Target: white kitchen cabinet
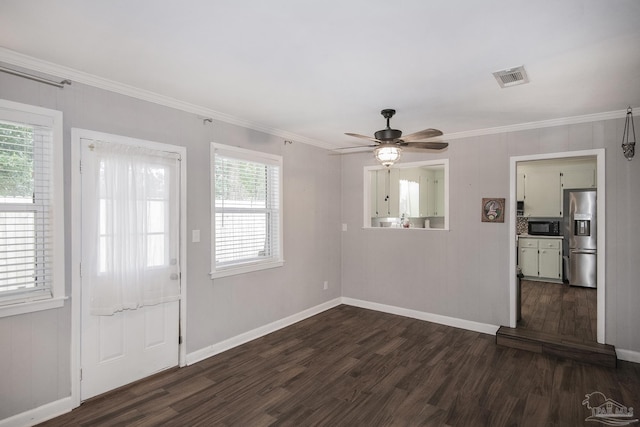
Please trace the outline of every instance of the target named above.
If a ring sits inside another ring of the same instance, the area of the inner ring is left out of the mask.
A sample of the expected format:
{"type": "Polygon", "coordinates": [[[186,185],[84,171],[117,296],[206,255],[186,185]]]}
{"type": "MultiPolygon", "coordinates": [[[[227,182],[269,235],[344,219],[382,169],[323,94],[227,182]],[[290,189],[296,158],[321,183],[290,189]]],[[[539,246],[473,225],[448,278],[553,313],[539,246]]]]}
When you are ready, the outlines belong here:
{"type": "Polygon", "coordinates": [[[385,169],[372,172],[372,190],[371,195],[372,199],[371,208],[371,217],[399,217],[399,169],[385,169]]]}
{"type": "Polygon", "coordinates": [[[370,184],[369,182],[370,194],[370,217],[378,217],[378,201],[379,197],[378,190],[378,176],[376,171],[369,173],[370,184]]]}
{"type": "Polygon", "coordinates": [[[434,203],[435,203],[434,195],[433,182],[433,173],[431,172],[423,171],[419,178],[420,192],[420,214],[419,216],[423,217],[432,216],[434,203]]]}
{"type": "Polygon", "coordinates": [[[562,272],[561,239],[538,239],[539,265],[539,277],[551,279],[562,280],[562,272]]]}
{"type": "Polygon", "coordinates": [[[558,171],[545,169],[533,170],[525,174],[525,183],[526,189],[524,202],[524,208],[525,216],[530,217],[557,217],[562,216],[562,200],[560,174],[558,171]]]}
{"type": "Polygon", "coordinates": [[[420,216],[424,217],[443,216],[445,215],[444,208],[444,171],[431,171],[427,170],[422,172],[419,177],[420,191],[420,216]]]}
{"type": "Polygon", "coordinates": [[[391,216],[388,214],[389,208],[388,197],[389,190],[388,175],[388,171],[384,170],[379,170],[372,173],[372,183],[374,183],[372,194],[373,201],[372,212],[372,217],[386,217],[391,216]]]}
{"type": "Polygon", "coordinates": [[[516,196],[516,200],[519,201],[523,201],[525,198],[525,173],[523,172],[518,172],[517,175],[516,196]]]}
{"type": "Polygon", "coordinates": [[[554,281],[562,281],[562,257],[561,255],[562,239],[548,238],[550,239],[532,238],[520,238],[518,242],[518,247],[519,255],[518,262],[524,276],[529,279],[533,280],[554,281]]]}
{"type": "Polygon", "coordinates": [[[440,170],[435,172],[434,177],[434,181],[433,185],[434,191],[434,201],[435,199],[434,207],[433,216],[444,216],[444,171],[440,170]]]}
{"type": "Polygon", "coordinates": [[[585,164],[570,168],[564,169],[563,168],[561,180],[563,190],[566,189],[571,189],[596,188],[596,173],[595,164],[585,164]]]}
{"type": "Polygon", "coordinates": [[[592,188],[597,188],[596,165],[595,158],[591,159],[583,158],[575,160],[560,160],[538,161],[519,163],[516,174],[517,180],[516,186],[517,200],[525,200],[524,217],[561,217],[563,206],[563,189],[592,188]]]}
{"type": "Polygon", "coordinates": [[[534,239],[526,239],[534,242],[535,247],[528,247],[525,245],[519,247],[519,264],[521,271],[524,276],[531,277],[538,277],[538,254],[537,241],[534,239]]]}

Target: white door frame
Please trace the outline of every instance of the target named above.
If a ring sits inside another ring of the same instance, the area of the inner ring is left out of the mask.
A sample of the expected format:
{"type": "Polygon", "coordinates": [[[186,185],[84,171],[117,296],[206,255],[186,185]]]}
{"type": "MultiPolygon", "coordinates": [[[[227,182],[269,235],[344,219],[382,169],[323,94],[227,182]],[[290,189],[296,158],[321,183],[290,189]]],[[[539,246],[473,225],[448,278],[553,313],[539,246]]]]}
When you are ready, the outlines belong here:
{"type": "MultiPolygon", "coordinates": [[[[80,406],[80,387],[81,377],[80,373],[81,349],[80,341],[81,331],[81,286],[80,265],[82,249],[81,241],[81,176],[80,171],[81,149],[80,138],[100,140],[109,139],[110,134],[72,127],[71,132],[71,225],[70,229],[71,239],[71,352],[70,358],[71,400],[74,408],[80,406]]],[[[181,157],[180,170],[180,206],[179,210],[180,222],[180,249],[181,271],[180,319],[179,332],[180,337],[179,350],[179,367],[186,366],[186,296],[187,280],[186,267],[187,263],[186,236],[186,196],[187,192],[186,181],[187,160],[185,147],[139,139],[118,136],[119,140],[145,147],[178,153],[181,157]]]]}
{"type": "Polygon", "coordinates": [[[517,248],[516,225],[517,220],[516,213],[516,203],[517,163],[525,161],[548,159],[570,158],[574,157],[595,156],[597,160],[597,239],[599,247],[597,253],[597,343],[605,344],[605,303],[606,273],[605,268],[606,234],[605,205],[606,198],[605,175],[605,149],[586,150],[510,157],[510,202],[509,240],[509,326],[515,328],[517,323],[516,314],[517,303],[516,280],[516,252],[517,248]]]}

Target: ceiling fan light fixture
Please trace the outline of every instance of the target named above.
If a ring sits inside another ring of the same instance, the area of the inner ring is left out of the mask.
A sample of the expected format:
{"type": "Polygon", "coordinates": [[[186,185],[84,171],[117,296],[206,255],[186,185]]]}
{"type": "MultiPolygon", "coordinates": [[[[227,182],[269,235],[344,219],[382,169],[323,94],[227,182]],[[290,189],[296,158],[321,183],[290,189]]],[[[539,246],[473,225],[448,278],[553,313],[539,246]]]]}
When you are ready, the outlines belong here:
{"type": "Polygon", "coordinates": [[[402,150],[396,146],[392,146],[384,145],[378,147],[374,150],[374,154],[377,161],[385,167],[389,167],[395,163],[400,159],[402,150]]]}

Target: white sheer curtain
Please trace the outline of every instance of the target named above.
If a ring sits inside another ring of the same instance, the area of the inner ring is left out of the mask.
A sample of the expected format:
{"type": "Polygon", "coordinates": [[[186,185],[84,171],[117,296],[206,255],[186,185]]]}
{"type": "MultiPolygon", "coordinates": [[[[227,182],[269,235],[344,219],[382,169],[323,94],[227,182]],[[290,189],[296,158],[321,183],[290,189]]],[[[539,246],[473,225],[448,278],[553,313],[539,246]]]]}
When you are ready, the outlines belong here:
{"type": "Polygon", "coordinates": [[[163,152],[121,144],[95,141],[92,145],[93,172],[96,191],[93,205],[97,219],[93,232],[95,239],[95,263],[92,268],[91,315],[111,315],[119,311],[176,300],[180,297],[178,228],[179,163],[177,154],[163,152]]]}

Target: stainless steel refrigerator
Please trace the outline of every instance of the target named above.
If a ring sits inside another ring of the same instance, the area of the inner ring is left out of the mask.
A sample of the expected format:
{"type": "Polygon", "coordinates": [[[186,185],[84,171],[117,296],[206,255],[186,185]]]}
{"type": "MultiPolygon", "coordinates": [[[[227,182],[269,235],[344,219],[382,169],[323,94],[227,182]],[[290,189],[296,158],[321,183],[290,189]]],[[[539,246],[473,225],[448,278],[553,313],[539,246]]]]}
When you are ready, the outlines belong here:
{"type": "Polygon", "coordinates": [[[565,277],[570,285],[593,288],[597,287],[596,261],[597,257],[597,216],[596,189],[569,189],[564,191],[563,222],[564,233],[563,246],[563,256],[568,258],[568,266],[565,270],[565,277]]]}

